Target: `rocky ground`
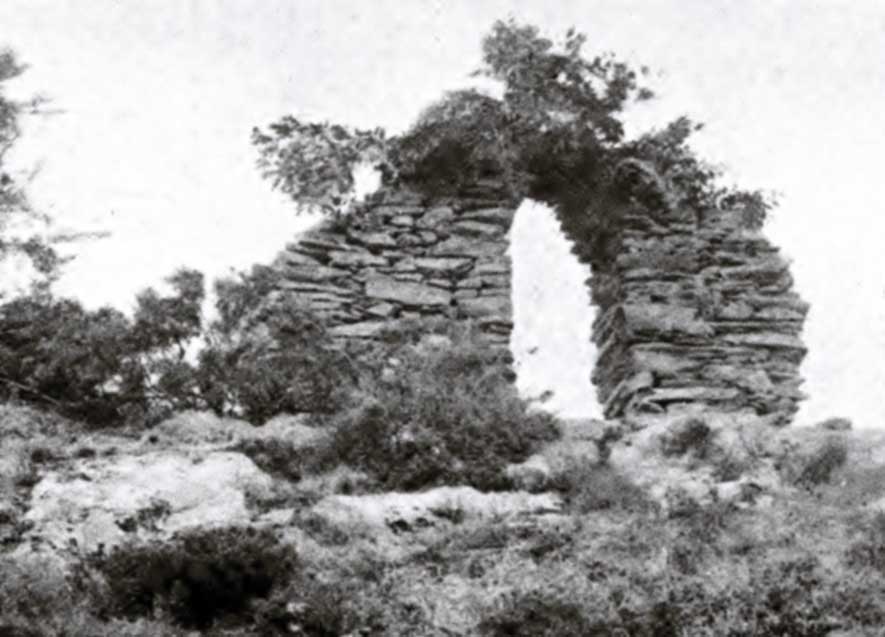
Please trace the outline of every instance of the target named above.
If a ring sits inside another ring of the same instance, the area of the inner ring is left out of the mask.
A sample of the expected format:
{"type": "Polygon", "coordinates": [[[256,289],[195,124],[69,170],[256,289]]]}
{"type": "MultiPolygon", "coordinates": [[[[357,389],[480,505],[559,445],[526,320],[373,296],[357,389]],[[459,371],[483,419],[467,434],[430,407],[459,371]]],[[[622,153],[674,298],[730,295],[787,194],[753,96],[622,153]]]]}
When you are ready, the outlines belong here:
{"type": "MultiPolygon", "coordinates": [[[[262,428],[201,413],[182,414],[146,432],[92,433],[72,430],[72,424],[23,408],[5,407],[0,414],[0,537],[6,590],[0,583],[0,635],[85,634],[271,634],[199,630],[181,633],[161,616],[130,621],[99,619],[56,606],[59,616],[31,619],[43,632],[26,633],[12,603],[11,582],[37,587],[33,574],[63,578],[72,609],[81,603],[69,575],[92,556],[111,554],[116,547],[162,544],[187,531],[236,526],[267,530],[297,550],[300,567],[317,580],[348,591],[349,634],[497,635],[514,634],[619,634],[605,632],[509,632],[491,619],[535,607],[535,615],[567,613],[543,600],[555,599],[572,606],[594,602],[598,611],[629,627],[623,608],[648,606],[638,592],[654,598],[666,581],[673,605],[691,582],[739,600],[775,564],[789,568],[815,557],[814,582],[783,575],[783,586],[796,585],[779,608],[816,629],[775,631],[760,614],[767,601],[751,600],[755,615],[701,619],[683,617],[681,629],[633,628],[622,634],[749,634],[816,635],[881,634],[863,618],[879,617],[877,607],[836,614],[823,598],[831,594],[862,606],[871,602],[842,589],[863,576],[868,591],[882,590],[877,551],[885,551],[885,525],[877,513],[885,508],[885,433],[847,430],[848,423],[834,420],[816,428],[781,430],[763,428],[749,416],[714,417],[698,413],[649,421],[637,431],[618,422],[576,421],[563,423],[563,437],[508,472],[518,490],[486,494],[464,486],[445,486],[416,493],[366,493],[367,477],[345,466],[317,475],[286,474],[277,449],[296,455],[327,434],[294,417],[278,417],[262,428]],[[743,632],[717,632],[723,625],[744,626],[743,632]]],[[[281,634],[340,634],[310,629],[304,602],[293,599],[281,634]]],[[[716,607],[716,602],[695,600],[698,617],[716,607]]]]}

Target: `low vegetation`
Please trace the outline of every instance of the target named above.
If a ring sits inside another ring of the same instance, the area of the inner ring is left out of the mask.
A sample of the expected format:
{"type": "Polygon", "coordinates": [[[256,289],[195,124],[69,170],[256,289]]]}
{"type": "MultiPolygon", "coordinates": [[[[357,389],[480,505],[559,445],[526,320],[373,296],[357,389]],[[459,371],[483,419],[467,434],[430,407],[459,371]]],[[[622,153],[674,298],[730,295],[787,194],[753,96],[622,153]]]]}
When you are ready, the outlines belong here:
{"type": "Polygon", "coordinates": [[[421,341],[416,344],[406,339],[382,349],[384,354],[374,360],[382,367],[369,374],[354,405],[324,422],[334,432],[317,452],[317,468],[344,463],[367,472],[384,488],[390,490],[413,490],[445,484],[468,484],[484,490],[504,489],[510,485],[503,472],[507,464],[523,461],[545,442],[559,435],[554,420],[546,413],[531,410],[508,379],[509,369],[501,354],[482,344],[481,338],[462,328],[453,327],[444,335],[436,334],[436,345],[421,341]]]}

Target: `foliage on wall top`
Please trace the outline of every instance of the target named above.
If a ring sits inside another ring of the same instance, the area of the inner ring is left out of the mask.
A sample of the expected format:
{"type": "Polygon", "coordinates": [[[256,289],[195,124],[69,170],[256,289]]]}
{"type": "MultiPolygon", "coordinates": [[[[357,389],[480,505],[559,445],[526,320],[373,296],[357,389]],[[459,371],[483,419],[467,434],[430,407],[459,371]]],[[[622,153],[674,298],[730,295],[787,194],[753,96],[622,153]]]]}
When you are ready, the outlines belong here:
{"type": "Polygon", "coordinates": [[[383,130],[357,130],[330,123],[306,123],[288,115],[265,130],[253,130],[253,140],[259,151],[261,168],[274,185],[303,206],[335,215],[347,211],[352,202],[353,168],[362,162],[378,167],[387,183],[404,183],[431,194],[452,193],[484,176],[502,179],[516,201],[528,196],[554,206],[571,236],[602,245],[617,226],[618,212],[638,206],[649,213],[676,207],[693,209],[698,215],[711,208],[734,208],[748,227],[760,227],[771,204],[757,191],[738,191],[718,186],[719,172],[696,156],[687,143],[690,135],[700,127],[683,116],[662,129],[626,140],[622,116],[628,105],[654,96],[640,81],[647,69],[636,70],[609,54],[588,58],[581,53],[587,38],[571,28],[559,44],[541,35],[536,27],[509,21],[497,21],[482,42],[483,64],[472,75],[489,79],[501,86],[500,97],[473,88],[450,92],[424,110],[410,129],[400,136],[387,136],[383,130]]]}

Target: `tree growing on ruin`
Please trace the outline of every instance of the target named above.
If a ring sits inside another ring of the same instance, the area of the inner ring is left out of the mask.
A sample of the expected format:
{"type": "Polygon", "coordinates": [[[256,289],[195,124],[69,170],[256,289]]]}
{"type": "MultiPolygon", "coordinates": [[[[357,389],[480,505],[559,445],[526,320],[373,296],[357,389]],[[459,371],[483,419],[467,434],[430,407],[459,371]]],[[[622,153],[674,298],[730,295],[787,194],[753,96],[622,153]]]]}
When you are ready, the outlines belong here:
{"type": "Polygon", "coordinates": [[[689,145],[690,135],[700,127],[683,116],[662,129],[631,139],[626,139],[623,112],[632,103],[653,98],[653,92],[641,82],[647,69],[636,69],[611,54],[585,56],[586,37],[571,28],[559,43],[543,36],[536,27],[509,21],[497,21],[482,41],[482,64],[472,75],[495,81],[501,88],[499,97],[471,88],[449,92],[425,109],[403,135],[389,136],[382,130],[357,130],[330,123],[307,123],[288,115],[264,130],[252,130],[261,168],[274,185],[303,206],[336,215],[349,208],[353,166],[364,162],[379,168],[386,183],[403,183],[431,194],[455,193],[461,188],[489,176],[503,181],[516,202],[527,196],[549,204],[556,210],[567,232],[590,247],[586,260],[605,258],[604,248],[622,210],[639,208],[647,213],[683,206],[702,214],[705,209],[733,209],[749,227],[760,227],[771,204],[758,192],[726,189],[719,185],[719,172],[696,156],[689,145]]]}

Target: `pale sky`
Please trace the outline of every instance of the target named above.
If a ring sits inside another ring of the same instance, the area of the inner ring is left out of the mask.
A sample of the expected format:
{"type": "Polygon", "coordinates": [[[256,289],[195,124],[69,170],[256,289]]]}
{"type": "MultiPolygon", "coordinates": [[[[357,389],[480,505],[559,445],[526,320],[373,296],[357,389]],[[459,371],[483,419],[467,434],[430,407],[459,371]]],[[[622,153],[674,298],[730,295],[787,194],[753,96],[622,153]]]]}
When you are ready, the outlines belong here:
{"type": "MultiPolygon", "coordinates": [[[[444,89],[462,86],[479,62],[479,41],[495,19],[512,15],[557,36],[573,25],[589,35],[588,52],[611,50],[656,72],[652,83],[661,97],[630,116],[633,131],[685,113],[708,124],[695,143],[704,156],[727,166],[730,181],[780,192],[782,202],[766,232],[792,260],[799,292],[813,305],[804,337],[811,351],[803,369],[809,399],[797,422],[844,414],[865,427],[885,426],[885,263],[879,255],[885,236],[885,183],[878,171],[885,142],[885,6],[877,2],[662,0],[657,1],[379,0],[155,0],[136,2],[105,0],[1,0],[0,43],[11,45],[32,68],[9,88],[19,95],[45,93],[64,114],[25,121],[25,135],[13,159],[21,171],[43,164],[31,187],[32,199],[64,228],[110,230],[112,239],[82,247],[61,288],[93,307],[106,302],[127,309],[136,291],[184,264],[214,275],[269,259],[308,222],[257,174],[249,130],[289,113],[366,127],[380,125],[397,132],[444,89]]],[[[556,363],[533,365],[534,373],[559,385],[557,352],[592,355],[566,341],[587,340],[587,317],[576,304],[572,321],[560,310],[556,332],[567,345],[540,344],[556,363]]],[[[564,263],[561,281],[575,276],[554,233],[539,258],[538,276],[549,277],[555,263],[564,263]]],[[[585,371],[556,392],[592,414],[592,391],[585,371]]],[[[543,278],[525,286],[547,289],[543,278]]]]}

